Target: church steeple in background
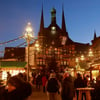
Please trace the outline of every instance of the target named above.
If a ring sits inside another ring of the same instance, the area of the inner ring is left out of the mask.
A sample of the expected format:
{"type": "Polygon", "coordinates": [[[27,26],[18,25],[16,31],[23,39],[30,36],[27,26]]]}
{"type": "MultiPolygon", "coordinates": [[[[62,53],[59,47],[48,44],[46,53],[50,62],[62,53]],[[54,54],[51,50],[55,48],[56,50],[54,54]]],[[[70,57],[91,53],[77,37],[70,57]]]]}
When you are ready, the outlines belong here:
{"type": "Polygon", "coordinates": [[[66,28],[65,19],[63,6],[62,7],[62,29],[65,33],[66,32],[66,28]]]}
{"type": "Polygon", "coordinates": [[[40,32],[42,32],[44,28],[44,21],[43,8],[43,4],[42,7],[41,15],[40,26],[40,32]]]}
{"type": "Polygon", "coordinates": [[[51,13],[51,24],[56,24],[56,9],[54,8],[52,8],[51,13]]]}
{"type": "Polygon", "coordinates": [[[94,29],[94,41],[96,38],[96,31],[94,29]]]}

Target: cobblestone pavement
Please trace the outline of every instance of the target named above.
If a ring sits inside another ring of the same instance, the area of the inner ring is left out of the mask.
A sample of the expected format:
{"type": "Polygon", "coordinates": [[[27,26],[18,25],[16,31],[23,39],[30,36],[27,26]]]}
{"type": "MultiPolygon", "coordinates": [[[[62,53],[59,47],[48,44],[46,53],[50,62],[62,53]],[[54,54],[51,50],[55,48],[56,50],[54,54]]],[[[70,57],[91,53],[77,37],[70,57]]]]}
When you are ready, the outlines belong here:
{"type": "MultiPolygon", "coordinates": [[[[48,97],[47,92],[43,93],[42,88],[42,85],[40,90],[37,90],[36,88],[34,84],[33,89],[32,95],[27,99],[30,100],[48,100],[48,97]]],[[[57,94],[57,100],[61,100],[61,98],[60,94],[57,94]]],[[[74,100],[76,100],[75,96],[73,99],[74,100]]]]}
{"type": "MultiPolygon", "coordinates": [[[[42,86],[40,90],[38,90],[34,87],[33,86],[33,90],[32,95],[27,99],[30,100],[48,100],[47,92],[43,93],[42,88],[42,86]]],[[[57,100],[61,100],[60,95],[61,94],[57,94],[57,100]]]]}

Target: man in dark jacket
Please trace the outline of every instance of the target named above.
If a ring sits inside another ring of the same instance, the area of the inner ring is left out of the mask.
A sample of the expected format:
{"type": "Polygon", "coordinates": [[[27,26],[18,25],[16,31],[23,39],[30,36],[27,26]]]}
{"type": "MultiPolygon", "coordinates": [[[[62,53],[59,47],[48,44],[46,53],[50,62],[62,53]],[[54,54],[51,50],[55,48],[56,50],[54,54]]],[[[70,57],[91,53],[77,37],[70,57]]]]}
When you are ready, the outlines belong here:
{"type": "MultiPolygon", "coordinates": [[[[77,77],[74,81],[74,85],[75,89],[77,88],[81,88],[84,87],[84,79],[83,81],[82,77],[80,73],[77,73],[77,77]]],[[[79,91],[77,90],[76,90],[77,100],[78,100],[79,91]]]]}
{"type": "Polygon", "coordinates": [[[61,96],[62,100],[73,100],[74,94],[74,84],[72,80],[72,76],[70,75],[68,74],[70,73],[64,73],[68,75],[64,75],[67,77],[64,77],[64,79],[62,83],[62,87],[61,96]]]}
{"type": "Polygon", "coordinates": [[[47,81],[46,88],[48,93],[49,99],[50,100],[57,100],[57,94],[59,90],[59,83],[57,79],[56,78],[55,73],[51,73],[50,76],[49,80],[47,81]]]}

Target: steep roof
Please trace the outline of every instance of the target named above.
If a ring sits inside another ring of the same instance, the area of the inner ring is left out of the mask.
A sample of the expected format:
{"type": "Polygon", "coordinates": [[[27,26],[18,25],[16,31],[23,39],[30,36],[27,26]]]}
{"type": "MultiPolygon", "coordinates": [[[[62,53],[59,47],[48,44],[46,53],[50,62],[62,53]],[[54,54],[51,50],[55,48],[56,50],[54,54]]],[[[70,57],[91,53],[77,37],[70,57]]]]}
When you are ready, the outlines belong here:
{"type": "MultiPolygon", "coordinates": [[[[42,34],[44,27],[44,18],[43,11],[43,7],[42,5],[41,17],[40,24],[40,28],[39,32],[41,32],[42,34]]],[[[40,33],[40,35],[41,35],[41,34],[40,33]]]]}
{"type": "MultiPolygon", "coordinates": [[[[41,37],[40,32],[44,38],[43,39],[43,40],[46,46],[48,42],[49,45],[52,45],[53,42],[53,46],[55,43],[55,47],[61,47],[62,46],[62,42],[64,38],[65,40],[64,39],[65,43],[64,45],[71,45],[69,44],[74,45],[75,45],[76,49],[76,50],[80,50],[78,49],[81,48],[79,49],[84,48],[84,50],[90,45],[88,43],[86,44],[75,42],[70,38],[66,29],[66,26],[65,19],[63,5],[62,8],[62,24],[61,28],[57,25],[56,20],[56,9],[54,8],[52,8],[51,13],[51,22],[49,26],[48,27],[44,27],[43,29],[44,30],[39,32],[39,37],[40,35],[41,37]]],[[[42,20],[42,17],[41,18],[42,20]]]]}
{"type": "Polygon", "coordinates": [[[62,6],[62,29],[65,33],[66,31],[66,26],[65,21],[64,10],[62,6]]]}

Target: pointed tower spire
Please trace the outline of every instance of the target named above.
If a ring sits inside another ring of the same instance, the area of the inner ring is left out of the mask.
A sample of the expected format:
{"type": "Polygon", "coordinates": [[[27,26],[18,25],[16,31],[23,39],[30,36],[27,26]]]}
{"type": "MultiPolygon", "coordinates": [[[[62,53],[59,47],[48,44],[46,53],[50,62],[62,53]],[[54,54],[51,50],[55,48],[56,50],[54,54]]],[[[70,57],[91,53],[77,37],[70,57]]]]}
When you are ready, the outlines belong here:
{"type": "Polygon", "coordinates": [[[94,29],[94,41],[96,38],[96,31],[94,29]]]}
{"type": "Polygon", "coordinates": [[[66,32],[66,28],[65,19],[63,6],[62,7],[62,29],[65,33],[66,32]]]}
{"type": "Polygon", "coordinates": [[[44,26],[44,22],[43,9],[43,4],[42,7],[41,15],[40,28],[40,32],[43,31],[44,26]]]}
{"type": "Polygon", "coordinates": [[[51,13],[51,24],[56,24],[56,9],[54,8],[52,8],[51,13]]]}

